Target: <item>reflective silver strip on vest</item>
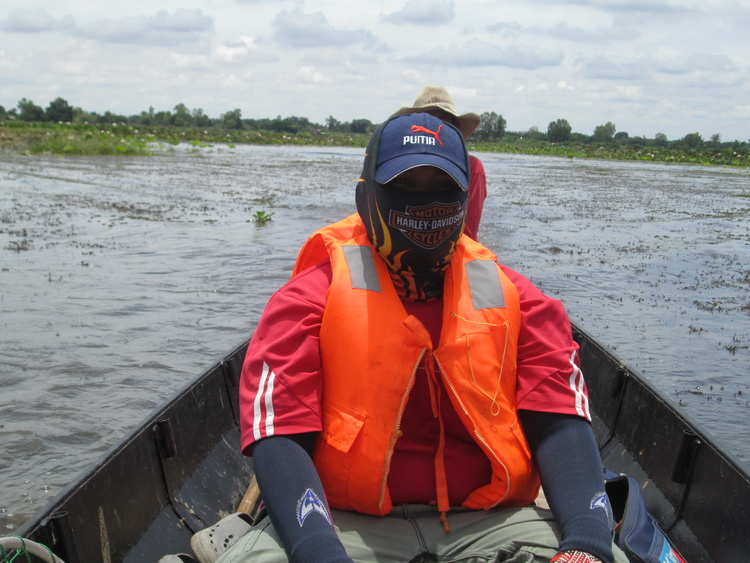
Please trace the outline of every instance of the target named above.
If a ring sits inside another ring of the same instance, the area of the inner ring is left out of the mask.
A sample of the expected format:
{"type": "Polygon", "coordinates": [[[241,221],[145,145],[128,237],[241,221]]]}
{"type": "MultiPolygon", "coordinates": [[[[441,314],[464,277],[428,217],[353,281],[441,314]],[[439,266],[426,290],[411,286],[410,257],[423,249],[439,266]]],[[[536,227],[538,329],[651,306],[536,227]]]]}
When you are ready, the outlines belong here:
{"type": "Polygon", "coordinates": [[[473,303],[475,311],[488,308],[504,308],[505,304],[503,291],[496,265],[494,261],[477,259],[467,263],[465,267],[473,303]]]}
{"type": "Polygon", "coordinates": [[[342,248],[350,275],[353,289],[364,289],[380,293],[381,291],[373,254],[369,246],[361,246],[343,245],[342,248]]]}

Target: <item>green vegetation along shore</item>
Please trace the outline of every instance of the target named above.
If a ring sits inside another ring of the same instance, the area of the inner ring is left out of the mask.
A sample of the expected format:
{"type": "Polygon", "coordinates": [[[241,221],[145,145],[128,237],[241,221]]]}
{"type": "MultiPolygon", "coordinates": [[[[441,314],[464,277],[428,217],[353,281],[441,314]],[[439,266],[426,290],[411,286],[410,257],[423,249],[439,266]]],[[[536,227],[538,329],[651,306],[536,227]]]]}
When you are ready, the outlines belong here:
{"type": "MultiPolygon", "coordinates": [[[[243,128],[155,126],[142,126],[120,123],[96,124],[5,121],[0,123],[0,152],[29,155],[39,154],[60,155],[155,155],[163,153],[172,145],[187,143],[199,148],[219,144],[233,146],[240,144],[354,146],[365,146],[370,132],[345,132],[322,129],[291,132],[243,128]]],[[[750,146],[746,143],[721,143],[703,142],[696,146],[674,143],[660,144],[611,141],[599,142],[574,138],[563,142],[554,142],[519,133],[506,132],[500,140],[469,140],[467,144],[470,151],[555,156],[573,158],[631,160],[745,167],[750,167],[750,146]]]]}

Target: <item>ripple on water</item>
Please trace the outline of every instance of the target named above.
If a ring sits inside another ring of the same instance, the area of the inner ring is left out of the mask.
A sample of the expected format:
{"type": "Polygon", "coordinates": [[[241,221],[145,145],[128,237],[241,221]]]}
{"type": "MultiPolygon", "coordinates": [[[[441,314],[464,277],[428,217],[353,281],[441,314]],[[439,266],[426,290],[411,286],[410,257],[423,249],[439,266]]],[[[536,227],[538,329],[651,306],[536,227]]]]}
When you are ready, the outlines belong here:
{"type": "MultiPolygon", "coordinates": [[[[272,292],[288,279],[298,247],[319,227],[354,213],[354,190],[361,168],[362,148],[244,147],[177,152],[158,158],[2,158],[0,173],[0,390],[0,448],[5,453],[0,468],[4,492],[0,514],[0,526],[18,525],[179,389],[249,335],[272,292]],[[251,221],[257,211],[274,214],[264,227],[251,221]],[[27,240],[28,251],[9,251],[9,244],[27,240]]],[[[747,426],[750,422],[749,339],[750,276],[748,170],[558,159],[481,153],[488,176],[488,193],[479,239],[499,254],[500,259],[563,301],[572,318],[639,369],[686,414],[698,421],[750,467],[747,426]]]]}

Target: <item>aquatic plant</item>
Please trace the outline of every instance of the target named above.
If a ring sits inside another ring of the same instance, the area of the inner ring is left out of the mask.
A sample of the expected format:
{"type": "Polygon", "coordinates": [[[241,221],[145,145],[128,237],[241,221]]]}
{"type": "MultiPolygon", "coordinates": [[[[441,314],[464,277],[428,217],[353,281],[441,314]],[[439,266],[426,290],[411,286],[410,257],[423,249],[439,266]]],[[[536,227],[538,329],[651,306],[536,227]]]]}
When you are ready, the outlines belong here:
{"type": "Polygon", "coordinates": [[[273,212],[269,213],[262,211],[256,211],[252,217],[253,222],[261,226],[265,225],[267,223],[272,220],[273,212]]]}

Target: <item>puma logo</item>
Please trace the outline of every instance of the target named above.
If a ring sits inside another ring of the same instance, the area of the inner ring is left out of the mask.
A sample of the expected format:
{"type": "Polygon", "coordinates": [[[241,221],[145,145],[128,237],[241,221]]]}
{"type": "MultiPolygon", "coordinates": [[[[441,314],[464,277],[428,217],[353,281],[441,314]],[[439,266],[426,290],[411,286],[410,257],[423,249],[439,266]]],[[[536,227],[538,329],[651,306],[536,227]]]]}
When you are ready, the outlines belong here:
{"type": "MultiPolygon", "coordinates": [[[[411,125],[411,132],[421,132],[426,133],[433,136],[441,146],[445,146],[439,136],[443,125],[441,124],[436,131],[432,131],[424,127],[416,125],[411,125]]],[[[408,137],[404,138],[406,145],[406,140],[408,137]]]]}

